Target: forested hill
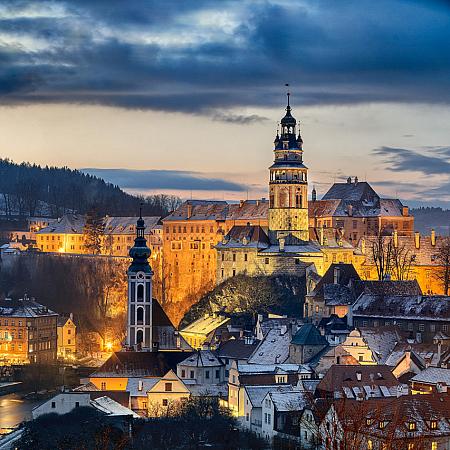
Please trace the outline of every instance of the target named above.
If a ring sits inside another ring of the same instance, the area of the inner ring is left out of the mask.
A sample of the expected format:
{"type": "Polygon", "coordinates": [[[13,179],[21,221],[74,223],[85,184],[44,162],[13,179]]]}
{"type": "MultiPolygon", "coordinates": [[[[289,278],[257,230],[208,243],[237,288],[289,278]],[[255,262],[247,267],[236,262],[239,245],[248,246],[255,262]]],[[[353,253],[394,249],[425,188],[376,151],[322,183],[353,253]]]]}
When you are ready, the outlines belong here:
{"type": "Polygon", "coordinates": [[[450,210],[443,209],[439,207],[421,207],[419,208],[411,209],[410,212],[414,217],[415,221],[415,229],[425,235],[429,235],[432,228],[435,229],[438,234],[443,235],[450,235],[450,210]]]}
{"type": "Polygon", "coordinates": [[[84,214],[94,207],[100,215],[109,215],[130,216],[135,215],[139,209],[139,204],[143,202],[143,215],[164,215],[175,208],[181,201],[177,197],[162,195],[139,197],[128,194],[115,185],[106,182],[100,178],[64,167],[42,167],[38,165],[27,163],[17,164],[7,159],[0,159],[0,215],[8,217],[13,216],[36,216],[40,215],[58,217],[69,212],[84,214]]]}

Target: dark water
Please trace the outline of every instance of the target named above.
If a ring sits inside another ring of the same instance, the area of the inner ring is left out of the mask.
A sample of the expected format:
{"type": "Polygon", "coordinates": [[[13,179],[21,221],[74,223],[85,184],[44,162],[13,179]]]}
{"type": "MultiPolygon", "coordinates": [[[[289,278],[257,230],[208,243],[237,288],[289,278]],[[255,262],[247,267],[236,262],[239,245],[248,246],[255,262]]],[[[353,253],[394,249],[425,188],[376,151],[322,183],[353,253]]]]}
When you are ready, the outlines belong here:
{"type": "Polygon", "coordinates": [[[5,428],[12,428],[21,422],[25,420],[31,419],[31,412],[33,407],[40,403],[36,401],[23,400],[19,394],[12,393],[10,394],[0,396],[0,429],[5,428]]]}

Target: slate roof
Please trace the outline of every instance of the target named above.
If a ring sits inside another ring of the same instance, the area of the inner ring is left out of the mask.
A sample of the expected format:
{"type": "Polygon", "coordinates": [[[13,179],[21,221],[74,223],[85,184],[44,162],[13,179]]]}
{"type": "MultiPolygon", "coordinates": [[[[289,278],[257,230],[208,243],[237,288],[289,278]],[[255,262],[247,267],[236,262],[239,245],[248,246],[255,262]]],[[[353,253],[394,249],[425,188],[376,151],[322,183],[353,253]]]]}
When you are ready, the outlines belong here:
{"type": "Polygon", "coordinates": [[[441,383],[445,383],[450,388],[450,369],[433,367],[428,367],[418,374],[413,377],[410,381],[421,383],[433,384],[441,383]]]}
{"type": "Polygon", "coordinates": [[[333,216],[336,210],[342,201],[338,199],[322,200],[310,201],[308,203],[308,211],[309,217],[318,217],[333,216]]]}
{"type": "Polygon", "coordinates": [[[223,364],[213,352],[209,350],[199,350],[178,364],[181,366],[200,367],[213,367],[222,366],[223,364]]]}
{"type": "Polygon", "coordinates": [[[352,307],[353,315],[360,317],[375,317],[390,318],[416,320],[450,320],[450,296],[391,295],[384,295],[362,294],[352,307]]]}
{"type": "Polygon", "coordinates": [[[324,336],[321,335],[319,331],[314,325],[310,323],[305,323],[296,333],[291,340],[292,344],[301,345],[328,345],[328,343],[324,336]]]}
{"type": "Polygon", "coordinates": [[[50,316],[57,316],[57,313],[38,303],[33,299],[19,299],[15,300],[9,299],[0,301],[0,317],[35,318],[33,317],[50,316]]]}
{"type": "Polygon", "coordinates": [[[298,319],[290,317],[270,317],[263,320],[259,323],[262,335],[266,336],[269,331],[275,328],[280,329],[284,326],[289,327],[298,327],[302,326],[304,322],[302,319],[298,319]]]}
{"type": "Polygon", "coordinates": [[[141,378],[130,377],[128,380],[126,390],[129,393],[130,397],[147,397],[147,392],[161,379],[160,377],[150,378],[141,378]],[[139,390],[140,383],[142,386],[142,390],[139,390]]]}
{"type": "Polygon", "coordinates": [[[292,385],[271,385],[249,386],[245,385],[244,388],[251,403],[254,408],[261,407],[264,399],[269,392],[274,392],[278,393],[285,392],[292,392],[294,388],[292,385]]]}
{"type": "Polygon", "coordinates": [[[98,410],[110,416],[120,416],[118,417],[126,416],[130,416],[134,418],[140,418],[140,416],[130,409],[123,406],[119,403],[106,396],[102,396],[104,397],[99,397],[91,401],[91,406],[95,407],[98,410]]]}
{"type": "Polygon", "coordinates": [[[304,244],[292,245],[285,245],[284,252],[280,252],[279,245],[271,245],[267,248],[260,251],[259,255],[268,256],[271,254],[275,254],[279,257],[283,257],[284,254],[290,256],[298,254],[298,255],[315,253],[322,256],[322,252],[319,246],[315,243],[311,241],[304,241],[304,244]]]}
{"type": "Polygon", "coordinates": [[[225,220],[228,205],[226,201],[191,200],[188,200],[181,205],[173,212],[163,219],[164,223],[169,221],[192,220],[225,220]],[[188,207],[191,206],[191,216],[188,218],[188,207]]]}
{"type": "Polygon", "coordinates": [[[303,392],[299,391],[292,392],[285,392],[281,393],[271,392],[268,394],[274,405],[274,408],[279,412],[297,411],[301,411],[310,405],[310,397],[303,392]]]}
{"type": "Polygon", "coordinates": [[[274,374],[282,372],[285,373],[312,373],[311,368],[307,365],[293,364],[289,364],[283,363],[285,364],[238,364],[238,370],[239,374],[247,375],[258,374],[274,374]]]}
{"type": "Polygon", "coordinates": [[[316,390],[336,394],[350,399],[357,398],[359,392],[366,397],[367,391],[373,392],[370,396],[387,397],[396,395],[396,390],[390,388],[397,388],[400,384],[391,371],[390,367],[386,365],[332,365],[318,385],[316,390]],[[358,371],[361,375],[361,380],[358,380],[357,375],[358,371]]]}
{"type": "Polygon", "coordinates": [[[336,263],[332,263],[323,276],[317,284],[314,289],[309,295],[314,297],[318,296],[323,298],[324,294],[324,286],[334,284],[334,275],[335,269],[339,270],[339,285],[344,286],[349,286],[351,280],[361,280],[356,270],[352,264],[336,263]]]}
{"type": "Polygon", "coordinates": [[[106,362],[94,373],[90,376],[91,378],[100,377],[127,377],[131,376],[138,377],[143,376],[162,377],[170,370],[176,370],[177,364],[185,359],[189,352],[166,351],[152,352],[129,352],[124,351],[120,352],[114,352],[106,362]]]}
{"type": "Polygon", "coordinates": [[[367,182],[362,182],[360,181],[356,183],[352,182],[338,183],[334,183],[327,192],[322,198],[322,200],[337,199],[347,200],[354,201],[374,201],[380,197],[367,182]]]}
{"type": "Polygon", "coordinates": [[[178,208],[166,217],[163,222],[169,221],[200,220],[215,220],[219,221],[230,220],[267,220],[269,203],[266,199],[259,200],[247,200],[237,204],[229,204],[225,201],[189,200],[185,202],[178,208]],[[190,204],[191,210],[191,215],[188,219],[188,208],[190,204]]]}
{"type": "Polygon", "coordinates": [[[363,293],[365,294],[382,295],[421,295],[422,292],[418,283],[417,280],[382,280],[384,281],[376,280],[372,281],[368,280],[360,280],[355,283],[355,288],[359,295],[363,293]]]}
{"type": "Polygon", "coordinates": [[[240,360],[247,360],[251,356],[258,345],[260,341],[255,339],[251,344],[246,343],[245,339],[231,339],[227,341],[222,343],[216,351],[216,354],[221,358],[226,358],[240,360]]]}
{"type": "Polygon", "coordinates": [[[248,360],[248,363],[253,364],[273,364],[284,363],[289,358],[289,346],[291,339],[291,335],[288,329],[283,334],[279,328],[275,328],[270,330],[254,351],[252,355],[248,360]]]}
{"type": "Polygon", "coordinates": [[[270,243],[269,239],[263,228],[259,226],[233,226],[221,242],[216,245],[216,249],[235,248],[253,248],[260,249],[269,247],[270,243]]]}
{"type": "Polygon", "coordinates": [[[331,248],[350,249],[354,248],[352,244],[344,237],[340,230],[333,228],[323,228],[323,245],[319,244],[320,240],[319,233],[319,228],[314,228],[310,227],[309,230],[310,241],[317,245],[324,248],[331,248]]]}
{"type": "Polygon", "coordinates": [[[57,220],[52,222],[49,226],[43,228],[36,233],[39,234],[63,234],[61,233],[70,234],[83,234],[84,230],[85,222],[84,216],[80,215],[68,214],[57,220]]]}
{"type": "Polygon", "coordinates": [[[378,327],[360,327],[358,328],[361,334],[361,336],[367,344],[376,359],[377,364],[384,364],[391,365],[387,361],[398,342],[401,340],[398,327],[392,326],[380,326],[378,327]]]}
{"type": "MultiPolygon", "coordinates": [[[[136,234],[136,227],[137,217],[129,217],[107,216],[105,219],[105,225],[104,234],[136,234]]],[[[159,216],[144,216],[143,219],[145,223],[145,228],[147,232],[156,227],[161,219],[159,216]]]]}

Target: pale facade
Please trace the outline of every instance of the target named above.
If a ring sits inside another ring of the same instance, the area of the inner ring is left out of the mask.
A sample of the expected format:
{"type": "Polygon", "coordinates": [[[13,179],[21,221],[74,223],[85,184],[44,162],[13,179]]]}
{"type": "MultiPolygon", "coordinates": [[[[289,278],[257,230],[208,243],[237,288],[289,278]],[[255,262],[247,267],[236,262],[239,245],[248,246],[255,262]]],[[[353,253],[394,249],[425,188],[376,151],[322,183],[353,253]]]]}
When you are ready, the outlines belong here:
{"type": "Polygon", "coordinates": [[[76,326],[73,320],[72,314],[68,317],[59,317],[58,320],[57,334],[58,336],[57,340],[58,350],[58,358],[70,358],[75,356],[77,350],[76,347],[76,326]]]}

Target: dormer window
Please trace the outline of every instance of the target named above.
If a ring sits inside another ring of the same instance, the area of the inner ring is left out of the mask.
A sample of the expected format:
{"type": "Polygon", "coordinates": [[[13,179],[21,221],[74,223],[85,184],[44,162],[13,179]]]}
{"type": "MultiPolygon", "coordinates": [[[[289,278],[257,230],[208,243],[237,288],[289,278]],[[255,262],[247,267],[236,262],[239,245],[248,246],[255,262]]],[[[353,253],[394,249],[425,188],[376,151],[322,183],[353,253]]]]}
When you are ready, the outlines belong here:
{"type": "Polygon", "coordinates": [[[409,422],[408,425],[408,430],[411,431],[415,431],[416,429],[416,422],[409,422]]]}
{"type": "Polygon", "coordinates": [[[430,427],[432,430],[436,430],[437,428],[437,422],[438,421],[435,420],[431,421],[430,426],[430,427]]]}
{"type": "Polygon", "coordinates": [[[379,429],[384,429],[386,426],[387,422],[385,421],[379,421],[378,426],[379,429]]]}

